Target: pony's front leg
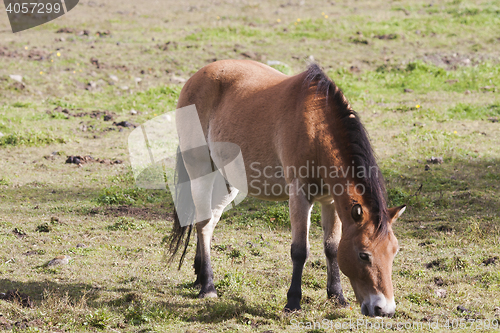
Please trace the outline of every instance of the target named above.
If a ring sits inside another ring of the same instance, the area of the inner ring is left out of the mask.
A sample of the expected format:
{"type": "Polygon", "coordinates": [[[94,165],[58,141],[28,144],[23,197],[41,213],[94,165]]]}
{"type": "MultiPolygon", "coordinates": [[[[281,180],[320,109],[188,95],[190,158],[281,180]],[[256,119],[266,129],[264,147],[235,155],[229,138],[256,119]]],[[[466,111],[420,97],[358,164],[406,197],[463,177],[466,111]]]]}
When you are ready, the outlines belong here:
{"type": "Polygon", "coordinates": [[[340,278],[340,273],[337,260],[337,252],[339,243],[341,238],[342,224],[337,214],[333,202],[324,202],[322,205],[322,215],[321,220],[324,233],[324,247],[327,263],[327,293],[328,297],[334,299],[342,306],[346,306],[350,304],[345,300],[342,289],[340,278]]]}
{"type": "Polygon", "coordinates": [[[294,179],[290,185],[289,192],[289,207],[291,224],[292,236],[291,255],[293,266],[292,280],[290,288],[287,294],[287,303],[285,307],[285,311],[293,311],[301,309],[300,303],[302,295],[301,286],[301,282],[304,265],[309,255],[309,247],[308,234],[310,222],[310,212],[313,204],[307,200],[306,195],[300,187],[298,179],[294,179]]]}

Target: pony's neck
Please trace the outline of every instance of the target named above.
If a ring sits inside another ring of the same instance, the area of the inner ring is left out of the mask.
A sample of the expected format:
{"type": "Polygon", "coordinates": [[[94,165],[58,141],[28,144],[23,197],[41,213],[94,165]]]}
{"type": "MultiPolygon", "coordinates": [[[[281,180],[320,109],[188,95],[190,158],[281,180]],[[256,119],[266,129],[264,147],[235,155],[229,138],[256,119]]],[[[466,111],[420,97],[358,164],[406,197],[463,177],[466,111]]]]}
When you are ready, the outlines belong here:
{"type": "Polygon", "coordinates": [[[346,215],[342,220],[346,221],[350,220],[346,214],[350,214],[351,207],[357,203],[364,205],[365,203],[364,192],[365,186],[360,180],[361,172],[358,165],[354,164],[347,151],[350,146],[341,124],[336,115],[336,111],[337,105],[328,104],[326,108],[324,107],[325,99],[315,98],[312,102],[313,107],[311,110],[314,115],[314,124],[315,128],[317,149],[316,157],[318,165],[325,166],[321,175],[323,181],[326,185],[335,203],[339,216],[346,215]]]}

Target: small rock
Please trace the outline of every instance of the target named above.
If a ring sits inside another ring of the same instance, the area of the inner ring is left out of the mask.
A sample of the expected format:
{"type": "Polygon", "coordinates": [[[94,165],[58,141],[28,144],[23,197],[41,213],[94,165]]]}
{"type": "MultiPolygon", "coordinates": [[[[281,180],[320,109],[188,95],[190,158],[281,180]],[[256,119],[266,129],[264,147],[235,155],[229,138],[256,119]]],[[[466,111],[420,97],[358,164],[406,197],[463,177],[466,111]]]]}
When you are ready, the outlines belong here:
{"type": "Polygon", "coordinates": [[[16,90],[21,91],[19,90],[24,90],[26,86],[25,85],[24,83],[20,82],[14,82],[12,85],[12,87],[16,90]]]}
{"type": "Polygon", "coordinates": [[[362,71],[358,68],[360,67],[355,66],[351,66],[349,69],[350,71],[354,73],[358,73],[362,71]]]}
{"type": "Polygon", "coordinates": [[[97,86],[96,82],[90,81],[85,87],[86,90],[93,90],[97,88],[97,86]]]}
{"type": "Polygon", "coordinates": [[[116,82],[120,81],[119,80],[117,76],[113,75],[109,75],[110,79],[116,82]]]}
{"type": "Polygon", "coordinates": [[[60,29],[55,32],[57,33],[74,33],[75,31],[75,29],[71,28],[63,27],[65,28],[60,28],[60,29]]]}
{"type": "Polygon", "coordinates": [[[427,159],[427,162],[433,164],[442,164],[444,161],[442,157],[433,157],[433,156],[429,159],[427,159]]]}
{"type": "Polygon", "coordinates": [[[178,84],[185,83],[187,80],[181,77],[180,77],[173,75],[170,79],[171,82],[174,83],[178,84]]]}
{"type": "Polygon", "coordinates": [[[58,157],[56,156],[59,156],[59,152],[57,151],[52,152],[50,155],[45,155],[44,158],[48,160],[54,160],[58,157]]]}
{"type": "Polygon", "coordinates": [[[500,258],[497,256],[493,257],[492,257],[484,260],[482,263],[487,266],[491,264],[496,264],[496,261],[500,258]]]}
{"type": "Polygon", "coordinates": [[[130,88],[127,86],[121,86],[120,89],[124,90],[128,90],[130,88]]]}
{"type": "Polygon", "coordinates": [[[75,246],[78,248],[87,248],[87,246],[86,245],[82,243],[79,243],[75,246]]]}
{"type": "Polygon", "coordinates": [[[14,227],[13,232],[17,237],[22,238],[27,236],[26,232],[23,231],[23,230],[16,228],[15,229],[14,227]]]}
{"type": "Polygon", "coordinates": [[[81,161],[80,161],[79,157],[75,156],[68,156],[66,161],[65,163],[69,164],[73,163],[74,164],[80,164],[81,161]]]}
{"type": "Polygon", "coordinates": [[[11,79],[20,83],[22,83],[22,80],[24,78],[20,75],[9,75],[9,76],[11,79]]]}
{"type": "Polygon", "coordinates": [[[315,59],[313,55],[311,55],[307,58],[307,62],[312,63],[316,62],[315,61],[315,59]]]}
{"type": "Polygon", "coordinates": [[[439,267],[441,264],[440,260],[436,259],[437,260],[434,260],[426,264],[425,266],[427,269],[431,269],[435,267],[439,267]]]}
{"type": "Polygon", "coordinates": [[[430,170],[430,166],[426,164],[424,169],[426,170],[424,171],[429,171],[430,170]]]}
{"type": "Polygon", "coordinates": [[[447,294],[446,290],[439,288],[441,289],[436,289],[435,292],[436,296],[440,298],[445,298],[447,294]]]}
{"type": "Polygon", "coordinates": [[[138,112],[136,110],[132,109],[130,112],[131,115],[136,115],[138,112]]]}
{"type": "Polygon", "coordinates": [[[28,251],[22,254],[26,256],[38,255],[43,253],[42,251],[42,253],[38,250],[30,250],[32,251],[28,251]]]}
{"type": "Polygon", "coordinates": [[[138,77],[137,76],[134,80],[134,81],[136,85],[136,86],[142,82],[142,79],[138,77]]]}
{"type": "Polygon", "coordinates": [[[463,93],[467,95],[472,93],[471,92],[470,90],[469,90],[467,90],[463,93]]]}
{"type": "Polygon", "coordinates": [[[411,89],[405,88],[404,91],[406,93],[411,93],[414,91],[411,89]]]}
{"type": "Polygon", "coordinates": [[[494,86],[485,86],[480,88],[484,91],[482,92],[487,92],[494,91],[496,90],[494,86]]]}
{"type": "Polygon", "coordinates": [[[253,59],[257,59],[257,56],[255,52],[251,51],[249,51],[241,53],[241,55],[247,58],[253,59]]]}
{"type": "Polygon", "coordinates": [[[51,228],[49,224],[45,223],[40,225],[39,224],[36,228],[36,231],[39,232],[44,232],[46,233],[51,231],[51,228]]]}
{"type": "Polygon", "coordinates": [[[126,127],[128,128],[131,127],[135,128],[137,126],[127,121],[123,121],[118,123],[114,122],[113,125],[117,126],[126,127]]]}
{"type": "Polygon", "coordinates": [[[373,37],[376,38],[383,40],[391,40],[399,38],[397,34],[385,34],[383,35],[377,35],[373,37]]]}
{"type": "Polygon", "coordinates": [[[111,34],[110,30],[105,30],[107,31],[99,32],[101,31],[96,32],[96,36],[97,34],[100,38],[101,37],[112,35],[111,34]]]}
{"type": "Polygon", "coordinates": [[[498,317],[500,316],[500,307],[496,307],[494,308],[495,316],[498,317]]]}
{"type": "Polygon", "coordinates": [[[47,266],[65,265],[69,263],[69,260],[71,260],[71,257],[66,255],[60,255],[62,256],[57,256],[57,257],[48,262],[47,266]]]}
{"type": "Polygon", "coordinates": [[[434,279],[434,283],[438,286],[442,286],[444,282],[443,282],[442,278],[438,277],[437,277],[435,278],[434,279]]]}

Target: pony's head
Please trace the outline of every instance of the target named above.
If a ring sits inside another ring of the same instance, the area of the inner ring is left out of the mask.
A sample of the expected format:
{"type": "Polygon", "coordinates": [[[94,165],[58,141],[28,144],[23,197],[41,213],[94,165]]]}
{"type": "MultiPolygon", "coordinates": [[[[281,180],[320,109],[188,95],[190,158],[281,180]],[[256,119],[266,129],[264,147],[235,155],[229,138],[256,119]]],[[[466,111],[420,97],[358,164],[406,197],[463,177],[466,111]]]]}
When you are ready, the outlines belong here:
{"type": "Polygon", "coordinates": [[[348,172],[342,172],[346,182],[342,194],[336,194],[335,187],[343,181],[336,179],[331,181],[337,213],[342,223],[342,236],[338,248],[337,257],[339,268],[349,278],[363,314],[371,316],[392,316],[395,311],[395,306],[391,275],[393,259],[398,251],[398,242],[392,230],[392,225],[404,211],[406,206],[387,209],[386,192],[382,174],[377,166],[375,156],[368,135],[357,114],[353,109],[342,92],[317,65],[313,64],[308,69],[305,81],[319,103],[326,101],[324,110],[329,127],[325,131],[324,140],[320,143],[329,154],[322,156],[330,165],[334,165],[345,171],[351,170],[352,174],[348,172]]]}
{"type": "Polygon", "coordinates": [[[387,209],[383,229],[380,228],[380,216],[373,216],[367,206],[356,203],[347,212],[352,223],[344,224],[343,232],[338,251],[338,264],[342,272],[349,278],[357,299],[361,306],[361,311],[364,315],[373,316],[392,316],[395,311],[395,305],[391,275],[393,260],[399,249],[398,242],[392,230],[392,225],[404,211],[407,206],[403,206],[387,209]]]}

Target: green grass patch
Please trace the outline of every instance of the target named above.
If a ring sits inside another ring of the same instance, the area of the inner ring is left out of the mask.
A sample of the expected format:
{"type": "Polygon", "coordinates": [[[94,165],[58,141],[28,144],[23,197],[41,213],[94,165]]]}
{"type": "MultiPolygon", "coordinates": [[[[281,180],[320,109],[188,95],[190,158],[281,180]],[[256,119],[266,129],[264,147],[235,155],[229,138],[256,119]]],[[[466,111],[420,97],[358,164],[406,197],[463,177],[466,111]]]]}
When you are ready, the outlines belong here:
{"type": "Polygon", "coordinates": [[[114,224],[107,227],[107,230],[114,231],[120,231],[137,230],[141,230],[149,226],[149,224],[143,221],[136,221],[135,219],[126,217],[120,217],[118,221],[114,223],[114,224]]]}
{"type": "Polygon", "coordinates": [[[38,131],[25,131],[23,132],[17,132],[5,135],[0,138],[0,146],[41,146],[48,145],[56,143],[66,143],[70,141],[66,138],[58,137],[51,133],[42,132],[38,131]]]}
{"type": "Polygon", "coordinates": [[[162,202],[166,203],[170,202],[170,194],[161,190],[148,190],[137,188],[133,186],[129,188],[123,188],[115,185],[102,190],[101,194],[96,198],[96,202],[101,205],[140,205],[158,203],[162,202]]]}

